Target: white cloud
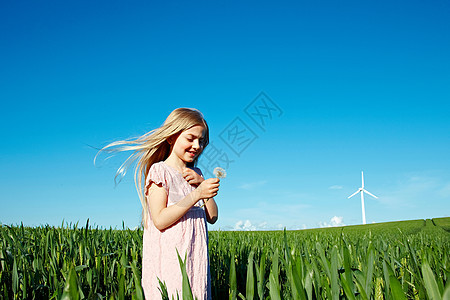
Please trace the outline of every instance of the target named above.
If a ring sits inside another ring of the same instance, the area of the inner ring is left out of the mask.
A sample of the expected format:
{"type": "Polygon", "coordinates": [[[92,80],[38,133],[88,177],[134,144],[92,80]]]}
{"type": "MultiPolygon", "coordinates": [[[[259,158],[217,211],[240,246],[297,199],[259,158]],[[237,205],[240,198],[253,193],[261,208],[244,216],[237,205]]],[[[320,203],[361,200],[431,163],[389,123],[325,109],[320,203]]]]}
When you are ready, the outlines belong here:
{"type": "Polygon", "coordinates": [[[341,185],[333,185],[329,187],[329,189],[334,190],[339,190],[343,189],[343,186],[341,185]]]}
{"type": "Polygon", "coordinates": [[[321,228],[326,227],[330,227],[345,226],[345,224],[343,222],[343,217],[341,216],[335,216],[330,219],[330,223],[324,222],[319,222],[319,225],[321,228]]]}
{"type": "Polygon", "coordinates": [[[242,230],[242,229],[244,222],[241,220],[240,220],[236,222],[234,228],[232,229],[237,230],[242,230]]]}
{"type": "MultiPolygon", "coordinates": [[[[234,228],[232,228],[232,230],[241,231],[255,231],[276,230],[282,230],[286,227],[285,225],[281,223],[275,224],[269,224],[269,223],[265,221],[261,222],[256,225],[254,224],[249,220],[240,220],[235,223],[234,228]]],[[[287,230],[294,230],[307,229],[306,224],[304,224],[300,226],[291,226],[287,227],[287,230]]]]}
{"type": "Polygon", "coordinates": [[[256,226],[252,225],[252,224],[249,219],[244,221],[240,220],[235,223],[234,230],[243,231],[254,231],[256,230],[256,226]]]}
{"type": "Polygon", "coordinates": [[[308,228],[306,224],[301,224],[303,225],[297,225],[287,226],[286,230],[287,229],[288,230],[303,230],[308,228]]]}
{"type": "Polygon", "coordinates": [[[333,216],[335,217],[331,218],[331,225],[334,226],[344,226],[345,224],[343,222],[343,218],[342,216],[338,217],[339,216],[333,216]]]}
{"type": "Polygon", "coordinates": [[[268,223],[265,221],[261,222],[259,225],[258,223],[258,228],[259,230],[263,230],[267,228],[268,223]]]}

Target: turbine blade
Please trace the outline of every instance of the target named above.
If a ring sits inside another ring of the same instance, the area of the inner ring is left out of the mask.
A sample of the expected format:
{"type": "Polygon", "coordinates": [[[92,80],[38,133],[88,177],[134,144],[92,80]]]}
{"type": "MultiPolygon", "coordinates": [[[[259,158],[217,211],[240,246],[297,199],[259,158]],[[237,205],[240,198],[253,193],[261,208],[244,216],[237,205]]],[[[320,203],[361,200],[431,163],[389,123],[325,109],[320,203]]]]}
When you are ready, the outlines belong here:
{"type": "Polygon", "coordinates": [[[378,197],[369,192],[364,189],[363,188],[363,192],[364,192],[372,196],[373,197],[378,199],[378,197]]]}
{"type": "Polygon", "coordinates": [[[352,197],[358,193],[359,192],[360,192],[359,188],[357,191],[350,196],[349,195],[348,199],[352,197]]]}

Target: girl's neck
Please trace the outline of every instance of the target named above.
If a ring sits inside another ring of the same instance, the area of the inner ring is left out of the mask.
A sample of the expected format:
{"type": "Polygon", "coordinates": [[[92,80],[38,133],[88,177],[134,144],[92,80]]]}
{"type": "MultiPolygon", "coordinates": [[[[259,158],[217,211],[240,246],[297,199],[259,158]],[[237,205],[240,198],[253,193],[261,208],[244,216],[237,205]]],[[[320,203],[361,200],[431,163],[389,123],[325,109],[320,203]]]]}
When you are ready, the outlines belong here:
{"type": "Polygon", "coordinates": [[[179,171],[181,172],[179,173],[183,173],[183,172],[186,168],[186,162],[185,162],[177,157],[170,155],[164,162],[168,165],[179,171]]]}

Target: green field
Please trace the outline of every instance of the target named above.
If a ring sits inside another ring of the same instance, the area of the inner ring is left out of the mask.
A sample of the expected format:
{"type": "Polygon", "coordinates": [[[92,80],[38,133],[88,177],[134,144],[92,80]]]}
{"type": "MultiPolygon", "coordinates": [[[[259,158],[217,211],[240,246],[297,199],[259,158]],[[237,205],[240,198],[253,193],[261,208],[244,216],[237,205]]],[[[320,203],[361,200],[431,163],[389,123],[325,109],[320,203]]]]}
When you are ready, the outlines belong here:
{"type": "MultiPolygon", "coordinates": [[[[237,232],[223,231],[210,232],[210,255],[213,299],[411,299],[442,299],[450,296],[450,218],[395,222],[333,228],[292,231],[237,232]]],[[[44,226],[32,228],[2,225],[0,229],[0,299],[58,299],[66,297],[85,299],[143,299],[140,283],[142,238],[142,230],[107,230],[89,227],[79,228],[75,225],[59,227],[44,226]]]]}

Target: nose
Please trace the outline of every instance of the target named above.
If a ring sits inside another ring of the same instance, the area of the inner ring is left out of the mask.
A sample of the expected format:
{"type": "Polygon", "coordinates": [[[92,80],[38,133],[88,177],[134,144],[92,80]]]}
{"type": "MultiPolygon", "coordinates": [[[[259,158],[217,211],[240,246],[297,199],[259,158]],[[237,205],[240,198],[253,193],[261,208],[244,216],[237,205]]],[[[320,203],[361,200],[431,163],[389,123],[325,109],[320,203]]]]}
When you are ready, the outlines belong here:
{"type": "Polygon", "coordinates": [[[199,143],[198,139],[195,139],[193,143],[192,148],[197,149],[199,149],[200,145],[199,147],[199,143]]]}

